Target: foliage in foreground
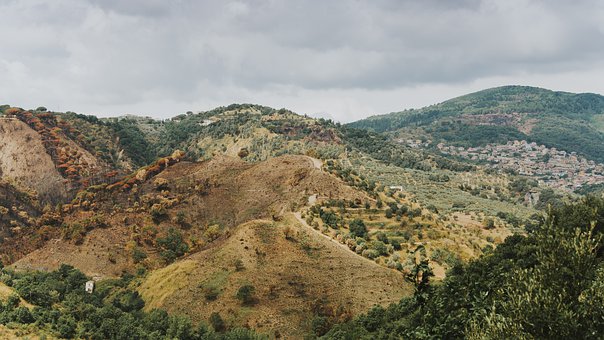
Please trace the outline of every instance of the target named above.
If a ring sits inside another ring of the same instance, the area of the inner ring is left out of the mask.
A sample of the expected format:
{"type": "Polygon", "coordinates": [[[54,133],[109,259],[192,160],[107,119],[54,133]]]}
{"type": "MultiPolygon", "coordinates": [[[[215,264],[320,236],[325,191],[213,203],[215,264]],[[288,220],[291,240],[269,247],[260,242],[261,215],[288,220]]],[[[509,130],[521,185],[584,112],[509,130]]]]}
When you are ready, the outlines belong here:
{"type": "Polygon", "coordinates": [[[189,318],[177,315],[168,315],[165,311],[156,309],[149,312],[143,311],[144,302],[138,294],[128,288],[132,277],[126,276],[119,280],[108,280],[99,282],[93,294],[89,294],[84,291],[84,284],[88,279],[84,274],[70,266],[62,265],[57,271],[17,273],[3,269],[1,278],[3,282],[16,290],[20,296],[15,295],[0,303],[0,324],[16,327],[27,325],[31,325],[44,332],[63,338],[112,339],[264,339],[248,329],[235,329],[224,332],[224,323],[219,315],[212,315],[210,320],[214,330],[202,323],[195,328],[189,318]],[[21,305],[19,297],[35,306],[31,309],[21,305]]]}
{"type": "Polygon", "coordinates": [[[427,292],[400,301],[386,308],[376,307],[366,314],[348,323],[335,326],[323,338],[330,339],[457,339],[461,338],[478,339],[566,339],[570,338],[601,339],[604,335],[604,264],[602,260],[602,228],[604,224],[604,200],[589,198],[579,204],[550,211],[548,221],[528,236],[515,235],[510,237],[501,245],[471,263],[454,267],[442,284],[430,286],[427,292]]]}

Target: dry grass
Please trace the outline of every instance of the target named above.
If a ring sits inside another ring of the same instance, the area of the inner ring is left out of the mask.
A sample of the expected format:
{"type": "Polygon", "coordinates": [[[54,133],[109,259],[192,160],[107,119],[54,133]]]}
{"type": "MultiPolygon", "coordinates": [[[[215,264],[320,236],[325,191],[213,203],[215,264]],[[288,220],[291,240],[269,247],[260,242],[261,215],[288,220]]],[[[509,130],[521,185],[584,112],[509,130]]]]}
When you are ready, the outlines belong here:
{"type": "Polygon", "coordinates": [[[411,293],[412,289],[404,280],[402,274],[380,266],[349,251],[340,245],[302,226],[290,213],[280,222],[262,220],[252,221],[239,226],[230,238],[220,241],[210,248],[166,268],[150,274],[139,290],[149,306],[167,308],[170,312],[185,313],[197,321],[206,321],[211,312],[218,312],[232,326],[249,326],[262,332],[279,332],[282,336],[300,338],[309,332],[309,322],[314,315],[314,310],[320,307],[332,311],[335,318],[346,318],[368,310],[375,304],[387,305],[411,293]],[[250,306],[243,306],[235,297],[237,289],[245,284],[252,284],[256,289],[256,303],[250,306]],[[220,292],[215,300],[207,300],[203,294],[206,286],[216,287],[220,292]],[[162,285],[165,276],[172,276],[176,286],[157,288],[162,285]],[[238,271],[234,264],[239,259],[245,268],[238,271]],[[286,239],[286,229],[292,237],[286,239]]]}
{"type": "Polygon", "coordinates": [[[10,328],[4,325],[0,325],[0,339],[7,340],[27,339],[34,340],[39,340],[43,339],[52,340],[57,338],[44,333],[32,326],[24,326],[16,328],[10,328]]]}
{"type": "Polygon", "coordinates": [[[172,227],[179,227],[187,240],[198,239],[195,250],[202,249],[213,241],[205,232],[209,226],[216,225],[220,231],[219,237],[227,238],[231,229],[250,220],[276,218],[305,204],[309,195],[316,194],[320,197],[355,198],[364,199],[365,195],[347,186],[337,178],[316,168],[313,160],[305,156],[284,156],[253,164],[244,162],[236,158],[221,156],[205,162],[196,163],[182,162],[171,167],[138,186],[136,191],[124,192],[96,193],[89,203],[84,202],[65,217],[65,224],[78,223],[84,225],[93,215],[101,215],[108,227],[90,230],[80,244],[58,238],[49,241],[40,249],[29,254],[14,264],[15,268],[50,270],[55,269],[63,263],[71,264],[87,274],[105,277],[117,277],[124,271],[133,272],[136,268],[128,245],[135,243],[149,255],[144,264],[150,268],[157,268],[164,265],[159,256],[157,249],[151,245],[137,241],[145,228],[154,227],[160,234],[172,227]],[[159,222],[154,221],[144,200],[148,198],[171,202],[166,216],[159,222]],[[153,182],[158,178],[167,179],[169,189],[158,193],[153,182]],[[174,222],[178,211],[184,211],[188,225],[180,226],[174,222]],[[204,191],[198,189],[200,182],[208,182],[208,188],[204,191]],[[94,204],[94,208],[89,210],[82,208],[94,204]]]}
{"type": "MultiPolygon", "coordinates": [[[[8,299],[9,297],[13,295],[17,295],[16,291],[12,288],[5,285],[4,283],[0,282],[0,301],[8,299]]],[[[22,299],[20,299],[20,305],[26,307],[32,310],[34,306],[22,299]]]]}
{"type": "Polygon", "coordinates": [[[159,269],[153,272],[145,278],[144,284],[139,287],[139,291],[142,295],[146,303],[145,307],[148,310],[161,307],[163,305],[166,298],[171,296],[178,290],[183,288],[186,284],[188,275],[195,270],[196,262],[189,260],[184,260],[167,267],[159,269]]]}

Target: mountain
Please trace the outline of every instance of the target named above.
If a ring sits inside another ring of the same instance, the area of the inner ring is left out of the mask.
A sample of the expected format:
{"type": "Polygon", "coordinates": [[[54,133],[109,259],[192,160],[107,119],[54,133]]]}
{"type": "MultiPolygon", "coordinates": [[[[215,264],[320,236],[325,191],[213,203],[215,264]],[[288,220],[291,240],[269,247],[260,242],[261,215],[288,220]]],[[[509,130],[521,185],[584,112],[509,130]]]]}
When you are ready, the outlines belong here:
{"type": "MultiPolygon", "coordinates": [[[[308,153],[312,155],[324,157],[336,157],[345,151],[338,136],[336,126],[332,121],[318,120],[297,114],[285,109],[275,109],[263,106],[250,104],[234,104],[226,107],[220,107],[209,111],[179,115],[167,120],[160,121],[129,116],[105,120],[117,130],[122,127],[133,135],[135,130],[152,149],[156,156],[167,156],[177,149],[184,151],[188,159],[193,160],[207,159],[219,154],[242,158],[247,161],[261,161],[276,156],[289,153],[300,154],[308,153]]],[[[122,141],[127,151],[127,142],[122,141]]]]}
{"type": "Polygon", "coordinates": [[[415,110],[410,110],[375,116],[349,124],[352,127],[390,133],[398,138],[429,140],[436,144],[442,141],[457,146],[471,147],[482,146],[488,143],[504,144],[509,141],[524,140],[569,152],[574,152],[589,159],[599,162],[604,162],[604,155],[601,151],[604,146],[604,96],[589,93],[575,94],[523,86],[506,86],[485,90],[452,99],[442,103],[415,110]]]}
{"type": "MultiPolygon", "coordinates": [[[[127,334],[132,338],[255,338],[249,328],[274,338],[315,338],[324,334],[332,338],[361,331],[369,337],[389,334],[397,327],[415,326],[416,334],[460,335],[470,326],[460,309],[490,307],[499,276],[514,281],[506,269],[527,269],[534,263],[532,247],[542,241],[531,236],[546,224],[544,210],[560,209],[575,226],[602,209],[564,208],[583,197],[566,189],[579,181],[598,181],[600,166],[579,156],[515,140],[494,146],[468,147],[460,141],[443,139],[435,143],[437,128],[447,125],[482,128],[527,129],[506,115],[535,119],[534,131],[543,113],[496,113],[479,113],[472,99],[457,100],[461,115],[453,111],[423,123],[405,124],[387,131],[311,118],[290,111],[249,104],[237,104],[197,113],[189,112],[164,120],[131,116],[101,119],[69,112],[63,113],[2,107],[0,142],[0,251],[2,263],[0,282],[10,294],[18,294],[24,301],[0,295],[0,325],[9,325],[58,337],[113,338],[127,334]],[[523,173],[495,167],[504,161],[537,167],[558,162],[578,173],[564,176],[523,173]],[[433,316],[449,329],[437,331],[422,320],[433,316]],[[484,149],[502,157],[499,162],[480,158],[484,149]],[[82,289],[88,279],[96,282],[92,295],[82,289]],[[443,310],[452,310],[452,321],[443,310]]],[[[532,89],[510,88],[498,103],[500,112],[512,104],[513,89],[519,98],[537,96],[532,89]]],[[[584,118],[598,123],[599,115],[586,109],[584,118]]]]}

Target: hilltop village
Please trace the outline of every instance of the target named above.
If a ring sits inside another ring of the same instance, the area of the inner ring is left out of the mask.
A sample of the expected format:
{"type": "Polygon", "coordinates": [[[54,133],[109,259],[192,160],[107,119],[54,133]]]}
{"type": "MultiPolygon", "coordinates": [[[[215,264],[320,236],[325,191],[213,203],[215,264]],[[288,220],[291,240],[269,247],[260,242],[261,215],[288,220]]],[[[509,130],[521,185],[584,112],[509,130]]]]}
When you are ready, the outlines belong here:
{"type": "Polygon", "coordinates": [[[569,191],[573,191],[585,186],[604,182],[604,165],[578,156],[576,152],[568,152],[554,148],[549,148],[522,140],[523,141],[512,141],[505,144],[491,144],[481,147],[465,147],[448,146],[441,142],[436,146],[442,153],[457,156],[475,161],[484,162],[494,169],[513,171],[518,174],[535,177],[539,182],[551,187],[569,191]]]}

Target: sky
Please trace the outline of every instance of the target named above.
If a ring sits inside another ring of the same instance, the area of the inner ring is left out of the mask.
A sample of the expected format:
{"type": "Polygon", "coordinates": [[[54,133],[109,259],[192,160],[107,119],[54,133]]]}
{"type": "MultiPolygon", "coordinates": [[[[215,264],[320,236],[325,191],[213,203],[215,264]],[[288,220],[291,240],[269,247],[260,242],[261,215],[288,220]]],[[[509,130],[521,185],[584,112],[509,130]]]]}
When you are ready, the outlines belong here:
{"type": "Polygon", "coordinates": [[[347,122],[373,115],[430,105],[467,93],[502,85],[529,85],[564,91],[604,93],[604,1],[594,0],[425,0],[421,1],[399,0],[257,0],[253,1],[131,0],[0,0],[0,103],[26,108],[46,107],[51,110],[110,116],[133,114],[164,118],[188,111],[203,111],[233,103],[254,103],[347,122]]]}

